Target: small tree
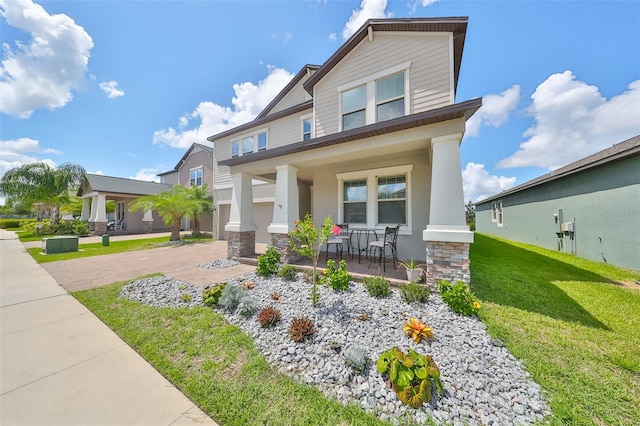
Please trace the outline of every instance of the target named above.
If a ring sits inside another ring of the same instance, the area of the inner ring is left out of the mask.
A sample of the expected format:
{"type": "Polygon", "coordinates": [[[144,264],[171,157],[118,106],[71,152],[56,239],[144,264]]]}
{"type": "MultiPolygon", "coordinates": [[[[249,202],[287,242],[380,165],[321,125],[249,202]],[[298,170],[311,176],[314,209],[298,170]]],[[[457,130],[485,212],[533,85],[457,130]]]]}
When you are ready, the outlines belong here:
{"type": "MultiPolygon", "coordinates": [[[[319,298],[316,281],[317,267],[321,247],[326,243],[331,233],[335,233],[335,227],[333,224],[331,216],[327,216],[320,228],[316,228],[313,222],[311,215],[307,213],[302,221],[296,219],[294,230],[289,233],[290,238],[289,243],[292,250],[303,256],[311,259],[313,267],[311,300],[314,307],[319,298]]],[[[338,234],[341,229],[338,228],[338,234]]]]}
{"type": "Polygon", "coordinates": [[[206,183],[201,186],[193,186],[187,189],[187,196],[192,203],[192,207],[188,213],[191,219],[193,225],[192,236],[201,236],[200,225],[200,218],[203,213],[213,213],[213,195],[208,191],[208,186],[206,183]]]}
{"type": "Polygon", "coordinates": [[[470,200],[465,206],[465,211],[466,223],[469,227],[471,231],[475,231],[475,206],[470,200]]]}
{"type": "Polygon", "coordinates": [[[166,225],[171,226],[171,234],[170,241],[180,241],[180,227],[182,217],[193,209],[193,201],[189,199],[187,188],[180,185],[174,185],[169,191],[165,191],[157,194],[149,195],[139,198],[130,205],[129,211],[141,211],[156,210],[162,217],[166,225]]]}

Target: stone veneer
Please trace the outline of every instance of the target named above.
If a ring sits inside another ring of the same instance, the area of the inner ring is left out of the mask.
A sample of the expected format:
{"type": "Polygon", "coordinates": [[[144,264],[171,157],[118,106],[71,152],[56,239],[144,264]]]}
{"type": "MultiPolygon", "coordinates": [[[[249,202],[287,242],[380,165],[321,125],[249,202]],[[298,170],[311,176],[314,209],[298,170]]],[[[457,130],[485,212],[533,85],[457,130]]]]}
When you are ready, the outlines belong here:
{"type": "Polygon", "coordinates": [[[433,288],[437,287],[437,283],[442,279],[450,281],[454,283],[461,280],[469,285],[470,279],[469,243],[434,241],[427,241],[427,256],[426,260],[427,264],[426,279],[428,285],[433,288]]]}
{"type": "Polygon", "coordinates": [[[151,221],[144,221],[143,224],[143,231],[147,233],[151,233],[153,230],[153,222],[151,221]]]}
{"type": "Polygon", "coordinates": [[[255,231],[245,231],[243,232],[227,231],[227,258],[230,259],[236,260],[241,257],[250,257],[255,255],[255,231]]]}
{"type": "Polygon", "coordinates": [[[93,230],[95,235],[102,235],[106,233],[107,231],[107,222],[94,222],[94,228],[93,230]]]}
{"type": "Polygon", "coordinates": [[[300,255],[292,250],[289,244],[289,234],[271,233],[271,245],[279,249],[281,256],[281,262],[285,264],[292,263],[300,259],[300,255]]]}

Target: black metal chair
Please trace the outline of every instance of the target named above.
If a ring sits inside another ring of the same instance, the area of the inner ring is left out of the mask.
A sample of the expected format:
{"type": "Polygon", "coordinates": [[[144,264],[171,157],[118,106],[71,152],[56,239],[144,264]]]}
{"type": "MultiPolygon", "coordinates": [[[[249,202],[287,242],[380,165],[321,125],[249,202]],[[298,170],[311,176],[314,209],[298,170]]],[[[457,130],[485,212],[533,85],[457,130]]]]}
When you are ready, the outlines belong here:
{"type": "Polygon", "coordinates": [[[348,228],[349,224],[337,224],[336,226],[341,229],[340,233],[328,239],[326,243],[327,244],[326,255],[326,260],[328,260],[328,255],[331,245],[336,245],[336,256],[339,252],[341,260],[343,256],[343,248],[346,241],[347,249],[348,253],[352,255],[349,231],[348,228]]]}
{"type": "Polygon", "coordinates": [[[388,247],[391,251],[394,267],[394,269],[397,269],[397,238],[400,226],[399,224],[397,227],[386,227],[383,239],[375,241],[369,243],[370,262],[369,267],[370,267],[374,256],[379,252],[378,257],[378,264],[383,263],[383,271],[386,272],[386,259],[387,249],[388,247]]]}

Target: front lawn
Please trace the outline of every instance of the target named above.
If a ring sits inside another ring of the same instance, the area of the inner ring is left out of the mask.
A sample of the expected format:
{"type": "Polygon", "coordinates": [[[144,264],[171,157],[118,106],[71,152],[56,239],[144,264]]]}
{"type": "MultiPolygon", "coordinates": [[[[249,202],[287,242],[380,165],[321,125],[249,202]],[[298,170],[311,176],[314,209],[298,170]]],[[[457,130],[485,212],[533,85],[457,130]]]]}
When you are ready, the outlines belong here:
{"type": "Polygon", "coordinates": [[[640,286],[634,283],[640,279],[639,273],[524,244],[515,243],[476,233],[475,243],[471,247],[471,289],[483,302],[481,316],[493,336],[504,341],[512,354],[523,361],[533,378],[548,392],[553,413],[552,424],[593,425],[640,425],[640,286]]]}
{"type": "Polygon", "coordinates": [[[345,407],[324,397],[321,392],[310,386],[298,383],[271,368],[263,356],[255,349],[252,339],[235,326],[227,324],[223,318],[208,307],[182,308],[154,308],[117,297],[124,283],[117,283],[72,294],[84,304],[211,417],[222,425],[369,425],[388,424],[354,406],[345,407]]]}

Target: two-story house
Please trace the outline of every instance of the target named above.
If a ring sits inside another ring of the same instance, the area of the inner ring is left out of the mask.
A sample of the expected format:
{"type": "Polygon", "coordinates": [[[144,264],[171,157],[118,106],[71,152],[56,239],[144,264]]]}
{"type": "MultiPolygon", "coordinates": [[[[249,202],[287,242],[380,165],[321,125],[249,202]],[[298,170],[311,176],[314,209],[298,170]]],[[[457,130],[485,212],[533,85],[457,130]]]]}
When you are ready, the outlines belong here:
{"type": "Polygon", "coordinates": [[[473,234],[466,225],[459,150],[466,122],[481,106],[481,98],[456,103],[455,97],[467,26],[467,17],[369,20],[321,66],[306,65],[260,115],[251,122],[207,138],[215,145],[214,186],[230,191],[229,220],[224,224],[230,257],[252,255],[257,233],[268,232],[272,244],[284,249],[295,220],[310,211],[318,225],[329,214],[336,223],[348,223],[351,228],[375,229],[383,233],[386,226],[401,224],[397,245],[400,258],[426,258],[428,266],[427,278],[430,283],[442,278],[469,281],[469,244],[473,242],[473,234]],[[270,211],[256,209],[254,191],[262,189],[255,181],[263,181],[275,187],[270,211]],[[266,230],[257,229],[266,222],[266,230]]]}

